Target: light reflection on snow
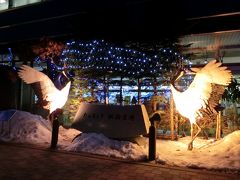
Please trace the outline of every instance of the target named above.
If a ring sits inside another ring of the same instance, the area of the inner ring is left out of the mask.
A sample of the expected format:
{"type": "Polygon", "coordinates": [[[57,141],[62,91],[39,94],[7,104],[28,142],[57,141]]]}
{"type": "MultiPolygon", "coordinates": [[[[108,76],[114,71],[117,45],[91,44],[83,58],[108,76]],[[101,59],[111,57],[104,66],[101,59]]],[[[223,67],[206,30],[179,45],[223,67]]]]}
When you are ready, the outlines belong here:
{"type": "MultiPolygon", "coordinates": [[[[211,169],[231,169],[240,172],[240,129],[226,136],[222,139],[218,141],[214,141],[214,139],[206,140],[199,137],[194,141],[194,147],[193,151],[188,151],[187,147],[190,137],[181,138],[177,141],[163,140],[157,139],[157,163],[166,164],[176,166],[180,166],[211,169]]],[[[80,133],[79,131],[72,129],[65,129],[60,126],[59,134],[58,148],[62,150],[75,151],[81,151],[113,157],[135,160],[146,160],[148,153],[148,146],[140,146],[130,142],[113,140],[108,138],[101,134],[91,133],[84,133],[73,141],[74,137],[80,133]]],[[[4,121],[0,118],[0,126],[1,132],[0,137],[0,141],[37,144],[38,145],[43,145],[48,148],[50,146],[51,132],[51,126],[49,121],[47,121],[39,116],[31,114],[27,112],[17,111],[17,115],[13,117],[9,121],[4,121]]]]}

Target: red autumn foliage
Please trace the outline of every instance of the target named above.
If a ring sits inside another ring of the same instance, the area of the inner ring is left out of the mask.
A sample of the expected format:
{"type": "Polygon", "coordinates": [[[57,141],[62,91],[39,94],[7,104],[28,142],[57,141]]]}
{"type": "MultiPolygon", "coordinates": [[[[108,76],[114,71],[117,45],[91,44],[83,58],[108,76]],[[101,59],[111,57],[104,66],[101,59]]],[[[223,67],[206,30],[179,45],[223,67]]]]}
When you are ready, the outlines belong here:
{"type": "Polygon", "coordinates": [[[32,47],[33,52],[38,56],[39,56],[42,61],[46,61],[44,60],[49,59],[52,61],[55,61],[55,59],[58,59],[62,52],[65,47],[65,45],[61,42],[56,42],[47,38],[42,38],[39,44],[32,47]]]}

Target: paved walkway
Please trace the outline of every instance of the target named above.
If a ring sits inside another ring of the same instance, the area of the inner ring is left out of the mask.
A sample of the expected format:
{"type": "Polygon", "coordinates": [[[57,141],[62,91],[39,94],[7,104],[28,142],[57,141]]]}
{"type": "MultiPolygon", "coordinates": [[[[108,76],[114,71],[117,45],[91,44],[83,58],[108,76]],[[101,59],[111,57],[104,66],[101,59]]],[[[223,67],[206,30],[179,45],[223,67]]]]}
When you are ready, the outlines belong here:
{"type": "Polygon", "coordinates": [[[132,162],[110,158],[82,153],[73,153],[49,150],[45,148],[32,146],[0,143],[0,180],[28,180],[32,179],[47,180],[60,180],[64,179],[69,180],[101,179],[122,180],[126,179],[135,180],[143,180],[147,179],[160,180],[164,179],[169,180],[219,180],[225,180],[229,179],[234,180],[240,179],[240,175],[227,174],[211,172],[204,170],[197,170],[185,168],[177,168],[158,165],[151,163],[132,162]]]}

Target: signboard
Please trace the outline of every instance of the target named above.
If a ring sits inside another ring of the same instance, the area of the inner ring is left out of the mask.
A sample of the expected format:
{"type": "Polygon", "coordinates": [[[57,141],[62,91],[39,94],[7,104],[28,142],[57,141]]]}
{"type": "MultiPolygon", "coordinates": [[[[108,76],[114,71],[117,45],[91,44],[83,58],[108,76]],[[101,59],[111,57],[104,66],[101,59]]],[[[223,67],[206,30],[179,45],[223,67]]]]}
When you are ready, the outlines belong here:
{"type": "Polygon", "coordinates": [[[130,138],[137,137],[141,135],[147,134],[149,129],[150,123],[148,115],[146,109],[144,105],[114,105],[96,104],[82,103],[79,107],[78,111],[75,116],[74,121],[72,124],[72,128],[88,133],[89,132],[101,133],[108,137],[113,138],[130,138]]]}

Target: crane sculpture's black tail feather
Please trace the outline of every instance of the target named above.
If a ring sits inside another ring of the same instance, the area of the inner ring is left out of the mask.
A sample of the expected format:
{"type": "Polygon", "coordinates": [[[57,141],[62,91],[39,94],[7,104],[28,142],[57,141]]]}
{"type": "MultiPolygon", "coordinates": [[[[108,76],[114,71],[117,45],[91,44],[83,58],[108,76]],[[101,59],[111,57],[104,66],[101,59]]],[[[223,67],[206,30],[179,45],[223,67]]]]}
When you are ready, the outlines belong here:
{"type": "Polygon", "coordinates": [[[224,93],[225,89],[224,85],[212,84],[212,92],[210,96],[210,97],[206,103],[205,101],[205,108],[201,108],[200,111],[202,115],[202,118],[199,120],[205,125],[215,121],[217,117],[218,111],[222,109],[218,108],[221,107],[220,101],[223,93],[224,93]]]}

